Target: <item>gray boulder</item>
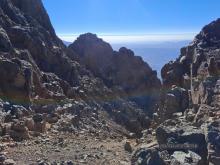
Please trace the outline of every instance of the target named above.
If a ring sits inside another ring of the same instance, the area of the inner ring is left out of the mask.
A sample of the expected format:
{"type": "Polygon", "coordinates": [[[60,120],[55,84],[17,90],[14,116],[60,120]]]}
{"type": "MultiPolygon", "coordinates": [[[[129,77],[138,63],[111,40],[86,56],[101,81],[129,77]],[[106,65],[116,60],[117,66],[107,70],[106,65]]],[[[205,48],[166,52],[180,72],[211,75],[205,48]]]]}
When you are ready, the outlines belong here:
{"type": "Polygon", "coordinates": [[[177,122],[170,120],[169,120],[160,125],[156,130],[156,137],[161,149],[163,150],[167,150],[172,153],[172,152],[179,151],[188,151],[190,150],[196,153],[202,157],[202,161],[205,162],[207,161],[207,155],[208,155],[206,138],[205,133],[201,128],[195,127],[188,124],[181,120],[177,122]]]}

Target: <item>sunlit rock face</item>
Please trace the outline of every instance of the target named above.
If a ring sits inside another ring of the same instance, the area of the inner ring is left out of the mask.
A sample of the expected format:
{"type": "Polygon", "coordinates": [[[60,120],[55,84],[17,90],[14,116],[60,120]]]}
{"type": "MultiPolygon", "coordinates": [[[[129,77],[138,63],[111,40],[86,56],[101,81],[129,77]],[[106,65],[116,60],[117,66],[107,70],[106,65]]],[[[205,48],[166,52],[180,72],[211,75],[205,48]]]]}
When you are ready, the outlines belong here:
{"type": "MultiPolygon", "coordinates": [[[[219,119],[220,97],[219,87],[220,77],[220,46],[219,42],[220,36],[220,19],[217,19],[204,27],[189,46],[182,48],[180,56],[174,61],[172,61],[164,66],[161,72],[163,80],[163,90],[160,107],[158,110],[157,118],[160,124],[157,130],[157,135],[159,142],[161,137],[164,137],[165,132],[172,134],[165,136],[174,140],[175,138],[182,139],[173,132],[178,131],[178,127],[184,128],[184,130],[178,132],[181,134],[188,136],[184,137],[180,143],[191,143],[196,144],[196,142],[189,142],[194,138],[188,139],[191,133],[195,135],[198,130],[204,138],[198,146],[204,148],[202,149],[197,148],[196,152],[202,158],[200,164],[212,164],[217,165],[220,158],[220,148],[218,142],[220,131],[219,119]],[[169,129],[163,133],[162,133],[162,127],[169,129]],[[172,139],[173,134],[175,137],[172,139]]],[[[188,149],[188,152],[193,151],[193,149],[188,149]]],[[[173,156],[177,155],[173,150],[173,156]]],[[[167,141],[161,143],[171,143],[167,141]]],[[[199,142],[199,136],[196,141],[199,142]]]]}
{"type": "Polygon", "coordinates": [[[181,49],[181,53],[179,57],[175,61],[171,61],[162,68],[161,73],[163,79],[163,83],[165,91],[169,92],[175,86],[185,89],[191,95],[188,106],[193,105],[207,104],[208,105],[217,105],[218,97],[216,92],[216,88],[220,74],[220,53],[219,36],[219,32],[220,20],[218,19],[212,22],[204,27],[199,34],[198,34],[190,45],[181,49]]]}
{"type": "Polygon", "coordinates": [[[216,19],[218,20],[212,22],[204,27],[199,34],[198,34],[190,45],[181,49],[181,53],[178,59],[169,63],[164,66],[161,72],[162,77],[163,79],[163,83],[168,86],[170,86],[174,84],[180,86],[184,87],[182,86],[186,85],[187,77],[188,76],[189,78],[191,70],[189,65],[193,64],[192,67],[192,74],[194,77],[199,76],[203,77],[208,75],[215,76],[219,76],[219,53],[220,45],[219,41],[220,35],[219,36],[220,30],[219,31],[220,23],[220,19],[216,19]]]}

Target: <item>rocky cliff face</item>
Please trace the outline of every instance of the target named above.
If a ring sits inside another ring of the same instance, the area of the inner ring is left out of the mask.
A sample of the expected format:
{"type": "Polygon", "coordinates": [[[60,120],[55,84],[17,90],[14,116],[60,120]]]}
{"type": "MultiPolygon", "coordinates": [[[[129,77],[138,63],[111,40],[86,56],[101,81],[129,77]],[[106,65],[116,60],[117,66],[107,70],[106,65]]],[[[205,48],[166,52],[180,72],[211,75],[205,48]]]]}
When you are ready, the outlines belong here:
{"type": "Polygon", "coordinates": [[[219,77],[219,46],[219,24],[220,20],[218,19],[203,28],[201,32],[197,35],[192,43],[188,46],[181,49],[181,54],[179,58],[175,61],[165,65],[162,69],[161,73],[163,78],[164,85],[169,88],[173,85],[183,88],[188,91],[191,96],[191,100],[190,101],[191,105],[195,105],[206,104],[210,105],[215,104],[219,101],[216,99],[215,92],[219,77]]]}
{"type": "Polygon", "coordinates": [[[142,58],[134,55],[134,52],[124,47],[120,48],[118,52],[117,51],[113,51],[112,47],[94,34],[88,33],[87,34],[81,35],[74,43],[69,46],[69,49],[77,53],[79,55],[71,58],[77,59],[80,64],[91,70],[93,74],[102,79],[109,88],[114,89],[116,93],[120,93],[119,89],[120,90],[124,91],[122,97],[126,97],[131,100],[135,101],[140,107],[144,109],[151,114],[154,110],[156,105],[160,90],[161,85],[160,81],[157,77],[156,71],[153,71],[147,63],[142,60],[142,58]]]}
{"type": "Polygon", "coordinates": [[[180,56],[175,61],[171,61],[163,67],[161,73],[164,85],[161,100],[161,105],[158,112],[154,115],[157,122],[161,123],[156,130],[157,141],[160,147],[159,154],[164,156],[165,153],[166,158],[161,158],[173,164],[177,163],[184,164],[219,164],[220,157],[219,138],[219,114],[220,102],[219,97],[220,59],[219,61],[220,53],[219,37],[220,31],[220,21],[219,19],[207,25],[206,25],[189,46],[182,48],[180,56]],[[190,157],[190,161],[187,161],[187,155],[190,157]],[[188,147],[183,145],[188,144],[188,147]]]}

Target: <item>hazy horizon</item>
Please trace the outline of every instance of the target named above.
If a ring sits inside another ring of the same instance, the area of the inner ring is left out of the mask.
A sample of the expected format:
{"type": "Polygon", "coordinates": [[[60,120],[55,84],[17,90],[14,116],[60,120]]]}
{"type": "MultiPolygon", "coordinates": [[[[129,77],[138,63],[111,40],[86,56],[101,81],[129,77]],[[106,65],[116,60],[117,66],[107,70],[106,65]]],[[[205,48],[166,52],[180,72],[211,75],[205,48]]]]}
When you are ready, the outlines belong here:
{"type": "MultiPolygon", "coordinates": [[[[157,33],[147,34],[103,34],[95,33],[98,37],[103,39],[105,41],[110,43],[111,44],[130,43],[144,44],[147,43],[147,44],[151,43],[170,42],[177,42],[189,40],[193,40],[193,39],[196,34],[196,33],[191,32],[193,33],[161,33],[155,34],[157,33]]],[[[74,42],[82,33],[78,34],[61,34],[57,33],[58,37],[62,39],[64,41],[70,42],[74,42]]]]}

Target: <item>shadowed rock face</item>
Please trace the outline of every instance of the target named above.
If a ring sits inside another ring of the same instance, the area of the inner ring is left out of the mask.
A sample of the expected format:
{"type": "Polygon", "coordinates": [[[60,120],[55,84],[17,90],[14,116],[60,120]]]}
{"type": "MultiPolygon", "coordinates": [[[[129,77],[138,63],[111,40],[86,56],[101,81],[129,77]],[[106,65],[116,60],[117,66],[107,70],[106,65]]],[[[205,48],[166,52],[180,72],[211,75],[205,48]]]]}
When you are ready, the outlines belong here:
{"type": "Polygon", "coordinates": [[[81,64],[84,64],[87,68],[93,72],[95,76],[100,76],[98,77],[104,78],[109,76],[105,74],[111,74],[109,73],[113,71],[108,69],[114,68],[113,67],[113,50],[110,45],[99,38],[94,34],[88,33],[89,34],[82,35],[72,44],[68,47],[77,53],[78,54],[77,58],[81,64]]]}
{"type": "Polygon", "coordinates": [[[50,21],[48,16],[40,0],[36,0],[31,1],[25,0],[21,1],[13,0],[2,0],[0,3],[1,10],[0,11],[2,16],[0,20],[0,24],[3,32],[5,31],[4,48],[5,50],[9,50],[11,44],[14,49],[18,49],[15,53],[25,49],[31,54],[31,56],[39,69],[45,72],[53,72],[58,75],[62,79],[68,81],[72,85],[78,84],[76,70],[80,70],[78,64],[75,62],[70,60],[66,55],[65,47],[60,39],[56,35],[50,21]]]}
{"type": "Polygon", "coordinates": [[[134,52],[124,47],[120,48],[118,52],[113,50],[111,46],[107,43],[101,39],[94,34],[88,33],[87,34],[81,35],[74,43],[69,46],[69,49],[71,49],[77,53],[79,62],[84,65],[92,71],[95,75],[100,77],[106,80],[106,84],[111,87],[117,85],[122,87],[123,89],[132,90],[135,88],[140,88],[137,86],[145,86],[158,87],[160,86],[160,82],[156,76],[156,72],[151,69],[148,64],[143,61],[142,58],[134,55],[134,52]],[[153,83],[149,83],[151,79],[153,83]]]}
{"type": "Polygon", "coordinates": [[[202,48],[202,46],[205,47],[219,47],[220,45],[220,29],[219,31],[220,25],[220,19],[218,19],[212,22],[208,25],[205,26],[202,30],[195,38],[195,43],[199,43],[202,48]]]}
{"type": "Polygon", "coordinates": [[[124,47],[120,48],[118,52],[113,50],[111,46],[107,43],[93,34],[88,33],[80,36],[74,43],[69,46],[69,49],[77,53],[79,55],[75,59],[79,60],[79,63],[83,65],[87,68],[91,70],[93,74],[102,79],[107,86],[111,88],[119,88],[126,92],[124,97],[126,97],[134,101],[143,108],[148,109],[152,113],[152,106],[156,104],[156,100],[159,95],[154,95],[155,89],[159,93],[159,89],[161,85],[159,80],[157,77],[156,72],[151,69],[148,64],[143,61],[142,58],[134,55],[134,52],[124,47]]]}
{"type": "Polygon", "coordinates": [[[36,19],[37,22],[46,29],[51,32],[55,37],[55,32],[53,28],[48,15],[45,10],[41,1],[37,0],[12,0],[12,3],[26,15],[30,16],[36,19]]]}

